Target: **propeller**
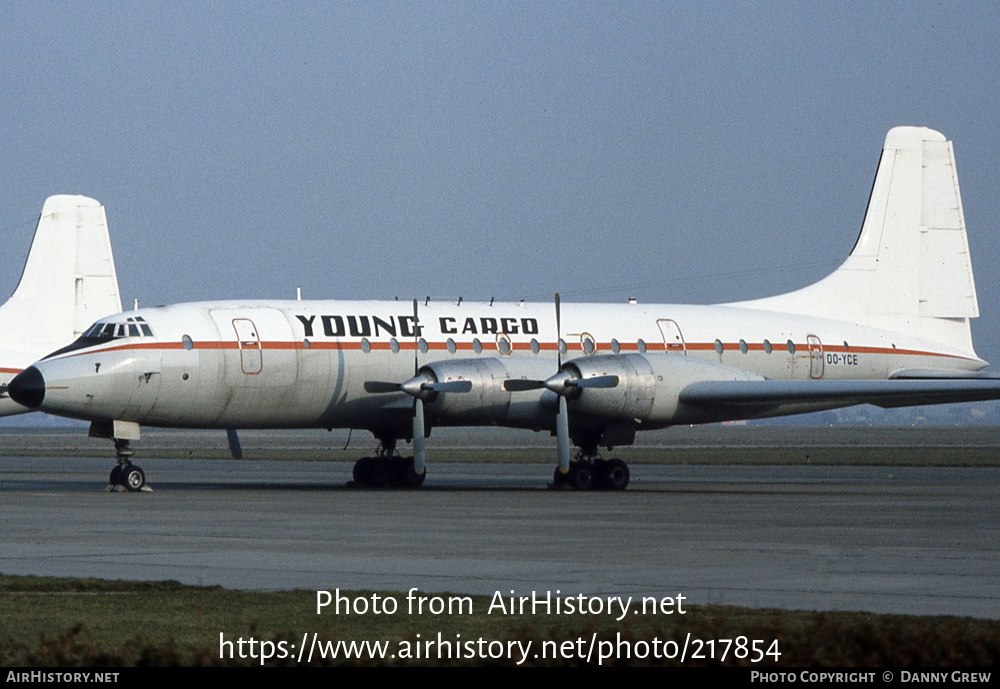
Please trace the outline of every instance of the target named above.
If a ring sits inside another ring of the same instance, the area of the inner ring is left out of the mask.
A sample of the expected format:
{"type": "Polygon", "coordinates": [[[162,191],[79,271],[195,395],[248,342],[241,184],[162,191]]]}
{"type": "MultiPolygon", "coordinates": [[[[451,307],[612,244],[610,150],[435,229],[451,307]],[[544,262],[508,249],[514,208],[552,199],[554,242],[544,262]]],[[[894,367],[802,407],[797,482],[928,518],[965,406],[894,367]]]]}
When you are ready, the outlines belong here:
{"type": "Polygon", "coordinates": [[[423,475],[425,468],[425,416],[424,403],[437,393],[449,392],[466,393],[472,390],[472,382],[465,380],[439,381],[433,371],[429,369],[421,370],[419,363],[419,341],[418,308],[417,300],[413,299],[414,352],[414,376],[402,383],[387,381],[364,381],[363,388],[366,392],[375,394],[403,392],[414,398],[412,425],[413,456],[414,470],[417,475],[423,475]]]}
{"type": "Polygon", "coordinates": [[[231,455],[234,459],[242,459],[243,455],[241,444],[236,429],[227,429],[226,431],[229,448],[231,455]]]}
{"type": "MultiPolygon", "coordinates": [[[[545,380],[519,379],[511,379],[504,381],[504,388],[511,392],[529,391],[544,388],[558,394],[558,405],[556,417],[556,428],[558,467],[559,473],[566,474],[569,470],[569,461],[571,449],[569,434],[568,407],[568,398],[578,395],[580,390],[586,388],[613,388],[619,384],[619,377],[615,375],[601,375],[583,378],[577,368],[571,364],[562,367],[562,347],[557,343],[557,372],[545,380]]],[[[557,292],[554,300],[556,316],[557,342],[561,344],[561,308],[560,297],[557,292]]]]}
{"type": "Polygon", "coordinates": [[[425,400],[431,397],[429,393],[448,392],[469,392],[472,388],[471,381],[460,380],[439,382],[428,369],[402,383],[382,381],[365,381],[363,387],[366,392],[376,394],[397,392],[402,391],[414,397],[420,397],[425,400]]]}
{"type": "MultiPolygon", "coordinates": [[[[419,395],[414,395],[414,406],[412,435],[413,453],[413,470],[419,476],[425,473],[425,435],[426,431],[424,417],[424,399],[419,395]]],[[[417,300],[413,299],[413,308],[414,352],[414,378],[419,378],[419,325],[417,300]]],[[[414,394],[403,387],[414,379],[410,379],[399,387],[409,394],[414,394]]],[[[417,391],[423,392],[422,385],[417,391]]]]}
{"type": "Polygon", "coordinates": [[[510,379],[504,382],[505,389],[511,392],[527,391],[546,388],[560,395],[572,394],[574,389],[593,388],[613,388],[619,384],[620,378],[616,375],[610,375],[594,376],[590,378],[580,378],[572,368],[567,368],[545,380],[517,379],[510,379]]]}
{"type": "MultiPolygon", "coordinates": [[[[564,476],[568,474],[571,448],[569,433],[568,408],[566,395],[557,392],[558,396],[558,405],[556,417],[556,425],[558,472],[564,476]]],[[[562,372],[561,321],[560,293],[556,293],[554,298],[557,336],[557,376],[562,372]]]]}

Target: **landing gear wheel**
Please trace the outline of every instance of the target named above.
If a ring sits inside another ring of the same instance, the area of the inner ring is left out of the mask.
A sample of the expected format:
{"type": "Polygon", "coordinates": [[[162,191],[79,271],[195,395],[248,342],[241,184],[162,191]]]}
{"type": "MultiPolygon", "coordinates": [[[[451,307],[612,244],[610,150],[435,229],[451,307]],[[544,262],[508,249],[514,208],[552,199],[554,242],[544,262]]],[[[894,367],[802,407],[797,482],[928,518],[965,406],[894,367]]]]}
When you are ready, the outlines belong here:
{"type": "Polygon", "coordinates": [[[119,464],[112,469],[110,473],[109,484],[111,486],[115,486],[119,485],[121,480],[120,477],[122,467],[119,464]]]}
{"type": "Polygon", "coordinates": [[[388,484],[391,476],[391,469],[389,459],[381,457],[373,458],[368,471],[368,478],[367,483],[373,487],[383,487],[388,484]]]}
{"type": "Polygon", "coordinates": [[[393,485],[408,488],[416,488],[421,486],[424,482],[426,478],[426,469],[421,473],[417,473],[414,467],[414,461],[412,457],[397,460],[394,467],[393,485]]]}
{"type": "Polygon", "coordinates": [[[629,483],[630,479],[630,472],[627,464],[623,461],[619,459],[611,459],[605,463],[603,467],[602,478],[603,487],[609,490],[618,491],[625,490],[629,483]]]}
{"type": "Polygon", "coordinates": [[[382,488],[388,486],[407,488],[418,488],[424,483],[426,476],[426,470],[419,475],[414,468],[414,460],[410,458],[382,456],[378,457],[368,457],[357,460],[353,468],[353,481],[360,486],[375,488],[382,488]]]}
{"type": "Polygon", "coordinates": [[[128,464],[121,468],[119,479],[121,484],[130,492],[137,492],[141,490],[145,484],[145,476],[143,470],[136,465],[128,464]]]}
{"type": "Polygon", "coordinates": [[[594,474],[592,469],[589,465],[582,463],[576,463],[570,466],[570,471],[568,475],[568,483],[576,490],[584,491],[592,488],[594,484],[594,474]]]}
{"type": "Polygon", "coordinates": [[[370,466],[373,461],[372,458],[365,457],[358,460],[354,464],[352,473],[354,482],[360,484],[367,485],[369,481],[368,477],[370,470],[370,466]]]}
{"type": "Polygon", "coordinates": [[[559,467],[554,470],[553,479],[553,485],[560,486],[568,484],[569,478],[569,474],[561,471],[559,467]]]}

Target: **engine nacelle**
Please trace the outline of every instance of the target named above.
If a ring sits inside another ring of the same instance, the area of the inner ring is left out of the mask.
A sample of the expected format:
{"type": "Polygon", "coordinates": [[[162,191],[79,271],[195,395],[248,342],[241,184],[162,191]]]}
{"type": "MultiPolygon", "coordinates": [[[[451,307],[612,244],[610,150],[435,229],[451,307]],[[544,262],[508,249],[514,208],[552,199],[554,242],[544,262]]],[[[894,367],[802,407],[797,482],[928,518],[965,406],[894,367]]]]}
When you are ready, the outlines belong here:
{"type": "Polygon", "coordinates": [[[585,379],[615,375],[619,382],[612,387],[579,387],[569,394],[569,407],[571,412],[609,420],[633,420],[644,425],[659,426],[702,421],[701,410],[680,407],[679,398],[681,390],[689,384],[702,381],[763,380],[758,374],[687,356],[666,353],[653,355],[633,354],[589,356],[564,363],[563,370],[570,373],[573,378],[585,379]]]}
{"type": "Polygon", "coordinates": [[[504,382],[513,379],[544,379],[553,373],[553,361],[522,358],[479,358],[433,362],[420,367],[420,373],[430,373],[437,382],[468,381],[473,385],[468,392],[449,392],[435,393],[427,398],[425,412],[431,425],[500,425],[536,429],[549,427],[548,415],[553,414],[554,405],[543,403],[544,397],[554,397],[545,390],[513,393],[504,388],[504,382]]]}

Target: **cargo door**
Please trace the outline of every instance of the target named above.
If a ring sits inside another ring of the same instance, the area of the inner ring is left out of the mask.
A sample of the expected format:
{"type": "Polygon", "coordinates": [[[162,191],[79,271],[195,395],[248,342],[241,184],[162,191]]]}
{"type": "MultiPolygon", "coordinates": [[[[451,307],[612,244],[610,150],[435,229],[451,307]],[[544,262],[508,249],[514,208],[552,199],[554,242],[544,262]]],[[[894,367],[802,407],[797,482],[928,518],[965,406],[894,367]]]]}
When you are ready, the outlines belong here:
{"type": "Polygon", "coordinates": [[[686,345],[680,329],[678,325],[674,320],[668,319],[661,319],[656,322],[663,336],[665,351],[668,353],[686,354],[686,345]]]}
{"type": "Polygon", "coordinates": [[[810,354],[810,375],[812,379],[819,379],[823,377],[824,373],[824,354],[822,345],[820,339],[814,335],[810,335],[806,337],[810,354]]]}
{"type": "Polygon", "coordinates": [[[255,375],[261,372],[263,364],[260,338],[256,326],[253,321],[247,318],[233,318],[232,324],[236,332],[237,342],[240,354],[241,372],[248,375],[255,375]]]}

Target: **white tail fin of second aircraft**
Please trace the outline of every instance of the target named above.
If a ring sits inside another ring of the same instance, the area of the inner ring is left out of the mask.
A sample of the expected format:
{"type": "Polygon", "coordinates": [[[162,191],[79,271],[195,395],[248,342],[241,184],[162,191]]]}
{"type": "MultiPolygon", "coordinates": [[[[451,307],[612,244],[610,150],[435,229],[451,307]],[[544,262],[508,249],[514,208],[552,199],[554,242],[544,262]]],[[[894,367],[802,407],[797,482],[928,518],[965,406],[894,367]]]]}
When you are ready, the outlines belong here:
{"type": "Polygon", "coordinates": [[[81,196],[59,195],[46,198],[19,284],[10,299],[0,307],[0,350],[8,357],[19,358],[21,362],[0,362],[0,366],[27,365],[48,353],[71,342],[97,318],[122,311],[118,283],[104,208],[96,200],[81,196]]]}
{"type": "Polygon", "coordinates": [[[834,273],[817,283],[791,293],[739,304],[747,307],[804,314],[849,321],[915,336],[973,352],[969,319],[979,315],[952,142],[935,130],[916,127],[896,127],[887,134],[860,235],[851,255],[834,273]]]}

